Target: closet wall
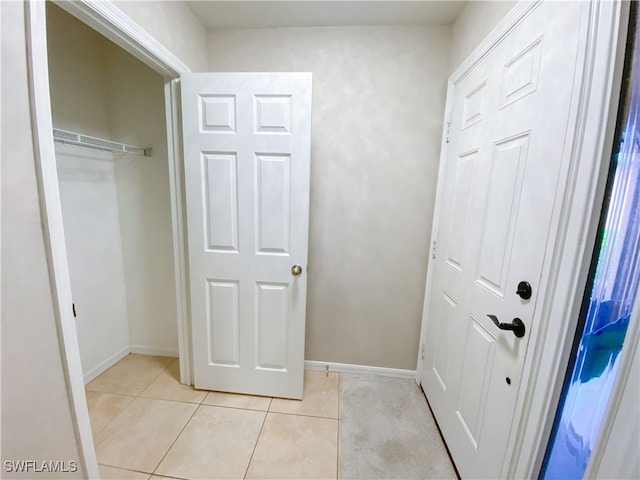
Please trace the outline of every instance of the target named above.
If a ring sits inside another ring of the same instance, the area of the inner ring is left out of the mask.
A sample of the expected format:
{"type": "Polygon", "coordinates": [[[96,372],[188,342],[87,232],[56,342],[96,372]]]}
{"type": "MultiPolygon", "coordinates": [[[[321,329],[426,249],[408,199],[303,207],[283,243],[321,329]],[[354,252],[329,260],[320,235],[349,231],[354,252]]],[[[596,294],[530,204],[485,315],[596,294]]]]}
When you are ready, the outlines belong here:
{"type": "Polygon", "coordinates": [[[72,289],[78,315],[77,327],[85,380],[89,380],[130,351],[144,353],[177,356],[178,348],[173,263],[163,87],[163,79],[143,64],[56,6],[47,4],[51,98],[54,127],[118,141],[153,148],[153,157],[105,152],[81,147],[57,144],[56,149],[65,234],[69,259],[72,289]]]}
{"type": "Polygon", "coordinates": [[[109,43],[104,55],[110,70],[108,74],[110,88],[109,109],[111,137],[125,143],[153,147],[152,157],[126,156],[116,159],[115,166],[129,322],[129,329],[132,352],[178,357],[178,343],[170,195],[167,150],[164,84],[162,77],[121,49],[109,43]]]}

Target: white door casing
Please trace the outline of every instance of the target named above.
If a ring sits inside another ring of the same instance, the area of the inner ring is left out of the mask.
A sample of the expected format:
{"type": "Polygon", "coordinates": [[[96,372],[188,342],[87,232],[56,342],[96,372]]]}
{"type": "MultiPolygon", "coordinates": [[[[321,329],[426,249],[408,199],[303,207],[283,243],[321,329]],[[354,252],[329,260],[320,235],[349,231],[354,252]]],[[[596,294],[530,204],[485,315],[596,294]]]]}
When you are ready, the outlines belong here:
{"type": "Polygon", "coordinates": [[[449,137],[442,159],[445,163],[439,200],[445,209],[440,215],[437,227],[437,254],[431,266],[432,274],[425,342],[426,355],[421,382],[461,476],[465,478],[499,478],[503,468],[526,354],[539,293],[545,283],[543,266],[549,251],[553,215],[564,196],[562,160],[571,143],[570,128],[577,120],[572,102],[575,97],[576,74],[580,71],[583,25],[589,9],[584,3],[552,4],[540,3],[490,51],[452,85],[449,92],[452,104],[449,137]],[[495,315],[502,323],[510,323],[518,316],[528,329],[522,338],[496,327],[487,314],[495,315]],[[518,283],[524,280],[533,286],[531,299],[522,299],[515,293],[518,283]]]}
{"type": "Polygon", "coordinates": [[[182,77],[183,130],[194,380],[195,388],[301,399],[303,388],[310,170],[311,73],[190,73],[182,77]],[[300,265],[299,273],[294,275],[294,265],[300,265]]]}

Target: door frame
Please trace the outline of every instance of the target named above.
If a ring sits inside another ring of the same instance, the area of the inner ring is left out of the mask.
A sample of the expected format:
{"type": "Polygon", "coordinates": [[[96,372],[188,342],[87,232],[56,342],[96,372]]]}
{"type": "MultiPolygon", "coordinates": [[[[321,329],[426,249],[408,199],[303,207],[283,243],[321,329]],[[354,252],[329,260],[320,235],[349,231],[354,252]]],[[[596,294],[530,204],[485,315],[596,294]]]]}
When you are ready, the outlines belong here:
{"type": "MultiPolygon", "coordinates": [[[[595,240],[613,142],[628,20],[628,4],[617,2],[590,2],[588,30],[580,45],[586,48],[584,75],[576,80],[574,97],[571,104],[572,118],[578,119],[568,133],[574,140],[568,144],[571,150],[563,155],[561,175],[566,176],[566,192],[554,209],[552,224],[558,229],[555,237],[547,243],[552,255],[546,255],[542,277],[548,279],[546,288],[540,292],[534,318],[530,319],[530,340],[507,450],[501,472],[502,478],[533,478],[539,473],[556,411],[575,331],[595,240]],[[550,322],[555,318],[567,319],[562,322],[550,322]]],[[[449,78],[444,121],[445,126],[451,122],[455,84],[460,80],[542,2],[519,2],[502,21],[449,78]]],[[[447,128],[442,135],[440,163],[431,241],[431,259],[436,256],[439,219],[447,207],[443,203],[444,166],[447,156],[447,128]]],[[[433,262],[428,266],[415,382],[420,384],[424,367],[425,348],[433,273],[433,262]]]]}
{"type": "MultiPolygon", "coordinates": [[[[46,7],[43,0],[25,1],[27,56],[29,80],[29,98],[32,122],[33,142],[41,213],[47,260],[54,304],[54,313],[65,378],[80,455],[88,478],[99,478],[98,469],[87,404],[75,323],[71,307],[72,297],[67,252],[65,241],[53,137],[47,50],[46,7]]],[[[55,0],[56,4],[113,42],[163,76],[167,132],[169,173],[177,322],[179,341],[180,378],[182,383],[192,384],[192,369],[185,244],[186,237],[183,182],[182,151],[179,105],[179,78],[182,73],[191,71],[188,67],[112,3],[108,1],[82,0],[71,2],[55,0]]]]}

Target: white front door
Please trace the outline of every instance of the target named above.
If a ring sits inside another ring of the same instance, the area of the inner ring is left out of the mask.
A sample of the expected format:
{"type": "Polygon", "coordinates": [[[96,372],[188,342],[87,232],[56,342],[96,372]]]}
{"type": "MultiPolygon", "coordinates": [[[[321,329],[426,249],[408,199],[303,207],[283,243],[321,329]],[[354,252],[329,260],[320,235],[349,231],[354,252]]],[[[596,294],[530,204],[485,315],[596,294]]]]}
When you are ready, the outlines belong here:
{"type": "Polygon", "coordinates": [[[183,130],[194,382],[195,388],[301,399],[303,388],[310,168],[311,73],[196,73],[182,76],[183,130]]]}
{"type": "Polygon", "coordinates": [[[584,32],[580,28],[589,4],[581,2],[542,2],[497,45],[452,86],[449,100],[452,104],[448,144],[443,145],[444,176],[441,180],[440,210],[429,300],[422,385],[462,478],[500,478],[517,399],[538,296],[545,283],[544,259],[550,252],[549,244],[554,208],[561,201],[566,188],[562,181],[561,159],[571,147],[570,126],[576,121],[572,103],[581,68],[584,32]],[[489,316],[504,324],[524,323],[523,333],[500,329],[489,316]],[[531,295],[516,293],[520,281],[531,285],[531,295]]]}

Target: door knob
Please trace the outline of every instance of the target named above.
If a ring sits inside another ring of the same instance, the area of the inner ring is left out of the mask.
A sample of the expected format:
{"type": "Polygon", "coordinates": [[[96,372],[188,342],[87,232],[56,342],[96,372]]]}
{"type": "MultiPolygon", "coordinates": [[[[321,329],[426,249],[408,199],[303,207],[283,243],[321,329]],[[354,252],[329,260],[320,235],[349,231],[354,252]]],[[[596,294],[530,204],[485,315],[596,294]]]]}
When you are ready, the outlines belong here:
{"type": "Polygon", "coordinates": [[[508,330],[513,331],[514,335],[519,338],[523,337],[526,329],[524,324],[520,318],[514,318],[511,323],[501,323],[495,315],[487,314],[487,315],[499,329],[504,330],[508,330]]]}
{"type": "Polygon", "coordinates": [[[302,267],[299,265],[293,265],[291,269],[291,271],[292,275],[297,276],[301,274],[302,272],[302,267]]]}

